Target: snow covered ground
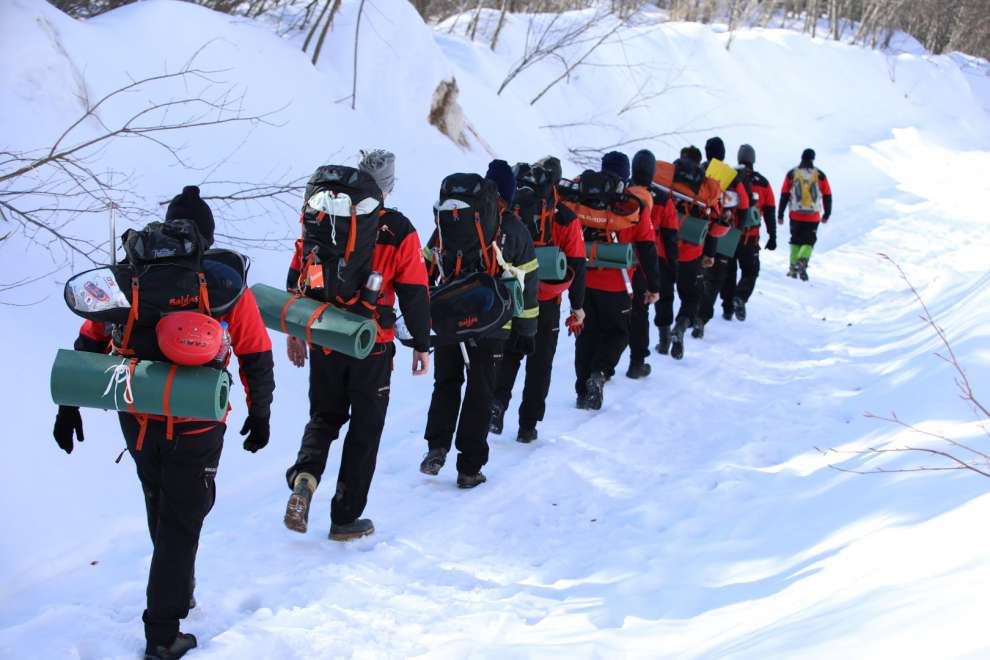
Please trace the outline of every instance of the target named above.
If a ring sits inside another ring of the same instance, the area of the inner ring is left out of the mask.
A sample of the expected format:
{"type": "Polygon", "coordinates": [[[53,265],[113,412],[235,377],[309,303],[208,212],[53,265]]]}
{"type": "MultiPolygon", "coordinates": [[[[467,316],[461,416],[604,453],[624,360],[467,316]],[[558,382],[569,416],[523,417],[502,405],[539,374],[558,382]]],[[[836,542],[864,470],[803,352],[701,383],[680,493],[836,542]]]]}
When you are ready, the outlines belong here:
{"type": "MultiPolygon", "coordinates": [[[[546,421],[534,446],[514,443],[514,415],[493,445],[488,484],[470,493],[456,490],[451,466],[434,480],[417,473],[430,383],[407,374],[408,352],[399,351],[389,418],[367,512],[379,532],[346,546],[326,541],[330,492],[318,490],[308,536],[283,529],[284,473],[295,453],[305,414],[305,372],[291,368],[276,337],[277,387],[272,444],[258,455],[246,454],[232,431],[218,477],[219,499],[205,527],[198,563],[198,607],[183,626],[201,639],[197,658],[531,657],[987,657],[990,647],[982,630],[990,571],[987,480],[965,473],[858,476],[834,471],[815,447],[901,446],[908,436],[862,414],[895,411],[908,422],[987,444],[956,389],[908,288],[878,253],[887,253],[903,267],[945,329],[979,393],[990,399],[986,198],[990,198],[990,85],[985,64],[955,56],[887,55],[779,30],[739,30],[728,53],[724,34],[693,24],[646,25],[609,46],[533,107],[528,102],[559,71],[549,62],[530,69],[497,97],[494,92],[525,40],[526,18],[512,17],[496,53],[439,29],[435,35],[402,0],[376,2],[363,37],[357,113],[334,101],[349,94],[354,4],[345,2],[323,61],[314,70],[292,41],[280,39],[258,24],[163,0],[135,4],[83,24],[72,21],[38,0],[9,0],[0,7],[0,135],[11,147],[41,146],[78,113],[79,79],[94,97],[126,79],[179,65],[204,44],[203,63],[246,90],[245,107],[258,112],[287,105],[276,126],[198,134],[189,139],[189,157],[203,164],[241,145],[218,178],[258,180],[275,172],[306,173],[327,157],[353,162],[358,147],[387,145],[400,157],[395,201],[425,234],[430,226],[429,204],[444,173],[483,168],[492,153],[512,161],[682,131],[642,143],[668,159],[679,145],[720,133],[733,153],[742,140],[755,144],[759,167],[776,186],[804,146],[814,146],[835,190],[834,220],[822,229],[808,285],[785,279],[785,250],[763,254],[764,269],[745,324],[713,321],[704,341],[689,341],[684,362],[653,356],[654,373],[645,383],[616,377],[598,414],[573,409],[573,342],[561,340],[546,421]],[[455,74],[466,118],[480,137],[464,152],[424,121],[436,83],[455,74]],[[616,116],[642,86],[669,91],[616,116]]],[[[3,433],[0,490],[0,658],[132,658],[142,646],[140,616],[150,553],[140,492],[128,459],[112,463],[122,445],[112,415],[86,411],[86,442],[67,457],[52,442],[47,370],[56,347],[71,344],[77,322],[59,301],[65,270],[36,284],[25,295],[48,298],[36,306],[0,308],[5,377],[0,384],[3,433]]],[[[126,145],[100,157],[135,173],[149,206],[205,175],[176,168],[150,147],[126,145]]],[[[14,239],[0,242],[0,282],[47,271],[40,253],[14,239]]],[[[294,231],[289,213],[233,227],[240,235],[257,237],[294,231]]],[[[281,282],[288,254],[257,252],[253,280],[281,282]]],[[[846,467],[907,466],[909,461],[852,458],[846,467]]],[[[236,400],[230,426],[239,428],[244,407],[236,400]]]]}

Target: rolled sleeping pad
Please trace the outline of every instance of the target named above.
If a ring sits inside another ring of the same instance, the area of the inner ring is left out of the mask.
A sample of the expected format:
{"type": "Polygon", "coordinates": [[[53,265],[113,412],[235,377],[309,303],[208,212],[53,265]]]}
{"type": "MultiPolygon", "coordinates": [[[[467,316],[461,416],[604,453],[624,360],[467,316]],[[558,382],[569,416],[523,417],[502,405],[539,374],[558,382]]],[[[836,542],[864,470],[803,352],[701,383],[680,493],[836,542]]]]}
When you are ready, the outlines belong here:
{"type": "Polygon", "coordinates": [[[708,234],[709,224],[707,219],[687,215],[681,218],[681,224],[678,236],[680,240],[695,245],[703,245],[708,234]]]}
{"type": "Polygon", "coordinates": [[[627,269],[632,268],[636,261],[635,253],[631,244],[625,243],[612,243],[586,242],[586,251],[589,267],[596,268],[627,269]]]}
{"type": "Polygon", "coordinates": [[[376,341],[377,327],[373,320],[309,298],[296,296],[292,293],[262,284],[255,284],[251,288],[259,306],[264,324],[269,329],[287,334],[325,348],[333,350],[358,359],[363,359],[369,355],[376,341]]]}
{"type": "Polygon", "coordinates": [[[59,349],[52,368],[50,388],[53,402],[62,405],[215,421],[222,421],[227,413],[231,382],[229,372],[207,367],[184,367],[165,362],[145,360],[133,361],[127,358],[80,351],[59,349]],[[125,398],[128,380],[133,403],[129,405],[125,398]]]}
{"type": "Polygon", "coordinates": [[[514,277],[505,277],[500,280],[505,287],[512,304],[512,316],[517,317],[521,315],[524,310],[524,297],[522,284],[514,277]]]}
{"type": "Polygon", "coordinates": [[[535,248],[536,257],[539,265],[538,270],[539,279],[542,281],[559,281],[564,279],[567,274],[567,261],[566,256],[560,248],[555,246],[548,246],[535,248]]]}
{"type": "Polygon", "coordinates": [[[742,234],[742,230],[730,227],[727,233],[717,239],[716,252],[720,255],[730,258],[734,257],[742,234]]]}
{"type": "Polygon", "coordinates": [[[748,211],[744,222],[743,227],[747,229],[756,227],[760,227],[762,223],[762,219],[759,208],[751,206],[748,211]]]}

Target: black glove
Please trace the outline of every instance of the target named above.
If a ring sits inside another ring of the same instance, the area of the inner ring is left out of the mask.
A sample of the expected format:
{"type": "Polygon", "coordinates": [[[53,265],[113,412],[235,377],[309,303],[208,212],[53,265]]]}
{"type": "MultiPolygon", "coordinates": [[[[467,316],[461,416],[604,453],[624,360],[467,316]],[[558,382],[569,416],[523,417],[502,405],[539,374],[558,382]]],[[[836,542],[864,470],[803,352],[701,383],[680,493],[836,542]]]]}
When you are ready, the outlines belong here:
{"type": "Polygon", "coordinates": [[[81,415],[78,407],[66,406],[59,406],[53,430],[53,435],[59,447],[64,450],[67,454],[71,454],[73,447],[73,431],[79,442],[83,442],[84,438],[81,415]]]}
{"type": "Polygon", "coordinates": [[[243,444],[243,448],[247,451],[254,453],[263,448],[268,444],[270,436],[270,419],[249,415],[246,419],[239,435],[247,436],[243,444]]]}
{"type": "Polygon", "coordinates": [[[507,345],[508,350],[527,356],[533,353],[535,349],[535,337],[512,333],[509,338],[507,345]]]}
{"type": "Polygon", "coordinates": [[[770,251],[774,251],[777,247],[777,240],[775,235],[770,236],[766,245],[766,249],[770,251]]]}
{"type": "Polygon", "coordinates": [[[827,223],[829,221],[830,217],[830,213],[827,213],[822,216],[822,221],[823,223],[827,223]]]}

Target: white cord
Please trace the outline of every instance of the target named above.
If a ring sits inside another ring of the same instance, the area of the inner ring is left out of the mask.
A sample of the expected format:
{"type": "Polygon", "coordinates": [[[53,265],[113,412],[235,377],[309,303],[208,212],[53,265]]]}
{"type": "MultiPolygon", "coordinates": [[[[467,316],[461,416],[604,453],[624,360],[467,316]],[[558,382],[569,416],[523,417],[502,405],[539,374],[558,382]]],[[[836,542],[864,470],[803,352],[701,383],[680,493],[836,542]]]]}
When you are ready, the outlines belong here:
{"type": "Polygon", "coordinates": [[[115,408],[117,406],[117,386],[122,383],[125,385],[123,398],[126,404],[132,405],[134,402],[131,386],[132,379],[128,360],[124,359],[121,363],[106,369],[105,373],[112,372],[109,382],[103,394],[106,397],[113,388],[115,408]]]}

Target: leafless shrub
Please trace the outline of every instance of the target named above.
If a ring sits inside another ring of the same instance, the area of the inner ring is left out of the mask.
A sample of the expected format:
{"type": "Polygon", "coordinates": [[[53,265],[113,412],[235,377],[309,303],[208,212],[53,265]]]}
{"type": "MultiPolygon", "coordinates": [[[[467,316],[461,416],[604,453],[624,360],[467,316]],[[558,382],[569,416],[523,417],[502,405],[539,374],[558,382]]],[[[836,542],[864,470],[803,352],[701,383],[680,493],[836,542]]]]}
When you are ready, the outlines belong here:
{"type": "MultiPolygon", "coordinates": [[[[838,454],[865,457],[872,457],[890,454],[905,454],[917,456],[921,459],[939,459],[938,463],[922,462],[913,466],[893,468],[879,467],[867,470],[850,469],[839,465],[830,465],[833,469],[856,474],[877,474],[952,471],[968,471],[990,478],[990,454],[971,445],[952,438],[941,432],[928,431],[904,421],[894,411],[887,415],[878,415],[867,411],[866,417],[896,426],[920,437],[938,441],[941,446],[932,447],[909,445],[882,448],[872,447],[861,450],[840,450],[832,448],[820,451],[824,454],[838,454]]],[[[931,328],[944,349],[935,355],[950,365],[955,373],[954,382],[960,399],[965,402],[979,422],[990,422],[990,409],[977,398],[968,374],[960,362],[944,329],[934,319],[928,307],[917,290],[901,267],[886,254],[879,255],[896,268],[901,279],[906,283],[922,310],[921,320],[931,328]]],[[[983,425],[984,432],[990,439],[990,431],[983,425]]]]}

